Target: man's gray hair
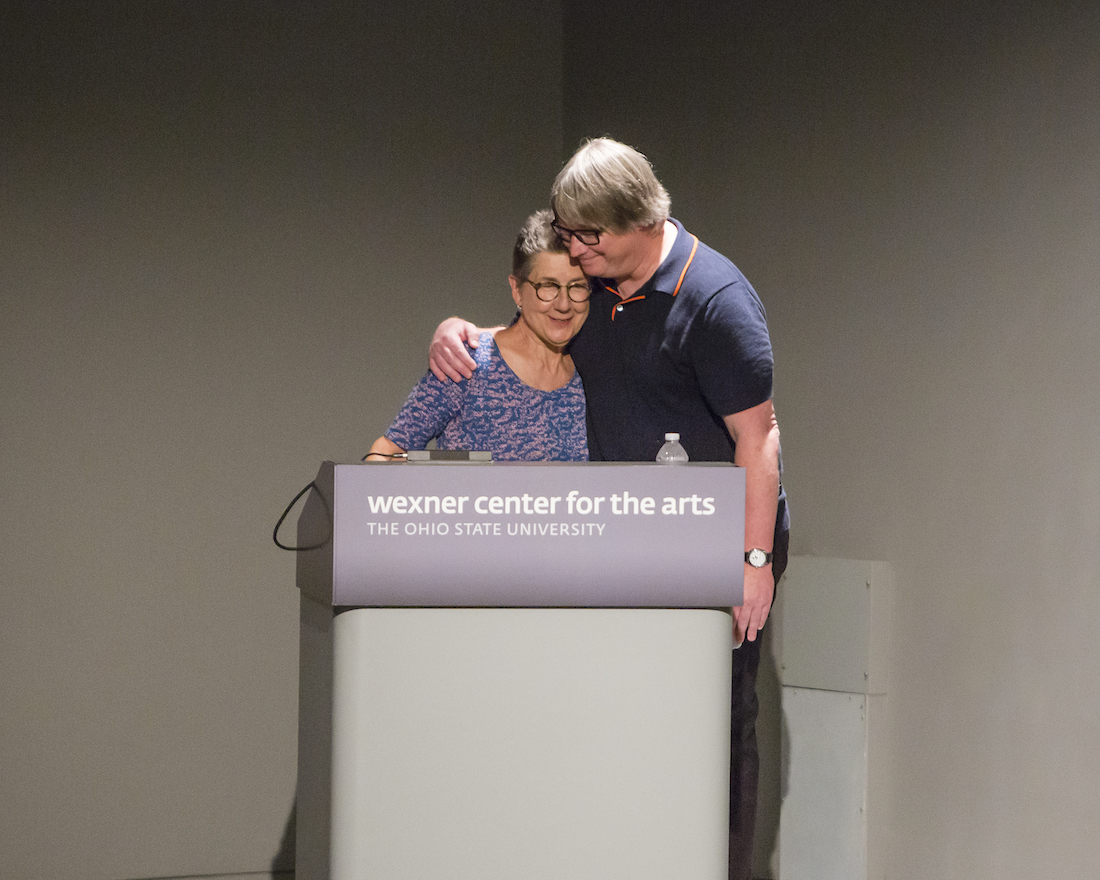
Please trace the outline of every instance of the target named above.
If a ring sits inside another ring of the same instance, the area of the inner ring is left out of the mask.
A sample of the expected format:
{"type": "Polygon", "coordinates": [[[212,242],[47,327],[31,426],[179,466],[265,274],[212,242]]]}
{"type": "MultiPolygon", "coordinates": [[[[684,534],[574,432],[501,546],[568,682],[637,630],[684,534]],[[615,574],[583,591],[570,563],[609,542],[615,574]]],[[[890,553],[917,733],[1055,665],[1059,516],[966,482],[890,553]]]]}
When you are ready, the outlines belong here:
{"type": "Polygon", "coordinates": [[[605,229],[620,234],[638,227],[647,227],[667,221],[670,211],[670,197],[656,176],[647,158],[635,149],[612,139],[603,137],[585,141],[557,176],[552,187],[551,204],[558,219],[565,227],[579,229],[605,229]]]}

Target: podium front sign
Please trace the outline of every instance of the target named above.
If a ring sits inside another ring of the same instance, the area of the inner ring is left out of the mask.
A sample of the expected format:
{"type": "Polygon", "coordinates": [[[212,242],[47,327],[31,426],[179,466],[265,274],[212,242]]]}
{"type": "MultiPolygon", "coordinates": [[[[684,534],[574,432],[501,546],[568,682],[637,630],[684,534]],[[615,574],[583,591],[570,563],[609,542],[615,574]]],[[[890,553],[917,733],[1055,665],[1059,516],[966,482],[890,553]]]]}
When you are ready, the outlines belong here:
{"type": "Polygon", "coordinates": [[[724,464],[699,463],[682,465],[581,463],[403,464],[325,465],[315,484],[332,519],[332,544],[314,553],[332,553],[332,604],[339,606],[639,607],[730,607],[742,602],[745,482],[743,469],[724,464]]]}

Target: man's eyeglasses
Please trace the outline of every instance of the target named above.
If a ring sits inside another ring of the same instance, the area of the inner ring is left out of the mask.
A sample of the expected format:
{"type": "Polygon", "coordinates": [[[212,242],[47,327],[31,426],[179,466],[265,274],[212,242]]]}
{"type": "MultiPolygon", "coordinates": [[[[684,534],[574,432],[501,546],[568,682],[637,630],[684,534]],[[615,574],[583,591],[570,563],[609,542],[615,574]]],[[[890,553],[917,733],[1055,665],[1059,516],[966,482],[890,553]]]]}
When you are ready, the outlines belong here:
{"type": "Polygon", "coordinates": [[[568,245],[575,236],[581,243],[587,246],[594,246],[599,244],[601,231],[594,229],[570,229],[565,227],[554,221],[551,225],[551,227],[565,245],[568,245]]]}
{"type": "Polygon", "coordinates": [[[575,303],[582,303],[588,300],[590,296],[590,289],[587,283],[577,282],[564,285],[551,281],[543,281],[535,282],[527,278],[523,280],[531,284],[538,299],[543,302],[550,303],[555,301],[562,290],[566,291],[569,300],[575,303]]]}

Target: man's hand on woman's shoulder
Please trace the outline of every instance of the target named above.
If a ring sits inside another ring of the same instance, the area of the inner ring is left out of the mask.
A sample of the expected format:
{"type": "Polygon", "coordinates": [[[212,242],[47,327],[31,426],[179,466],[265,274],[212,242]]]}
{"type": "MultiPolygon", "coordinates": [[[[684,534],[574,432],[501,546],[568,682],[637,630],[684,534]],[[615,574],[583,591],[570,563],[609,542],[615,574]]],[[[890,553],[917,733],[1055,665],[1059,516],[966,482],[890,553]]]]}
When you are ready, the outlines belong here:
{"type": "Polygon", "coordinates": [[[432,339],[429,352],[429,370],[441,381],[451,380],[455,382],[472,377],[476,365],[464,346],[477,347],[480,335],[484,331],[470,322],[457,317],[445,319],[437,328],[432,339]]]}

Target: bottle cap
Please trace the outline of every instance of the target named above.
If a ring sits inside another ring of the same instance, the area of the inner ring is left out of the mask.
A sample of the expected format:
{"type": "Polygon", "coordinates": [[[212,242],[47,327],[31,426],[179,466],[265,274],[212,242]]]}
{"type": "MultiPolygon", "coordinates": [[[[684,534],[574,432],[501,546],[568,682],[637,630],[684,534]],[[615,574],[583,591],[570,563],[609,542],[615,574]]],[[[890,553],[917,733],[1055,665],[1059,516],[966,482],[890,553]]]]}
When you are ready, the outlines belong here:
{"type": "Polygon", "coordinates": [[[665,441],[679,441],[679,434],[676,432],[669,432],[665,434],[665,441]]]}

